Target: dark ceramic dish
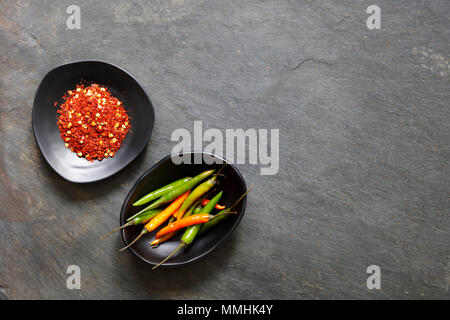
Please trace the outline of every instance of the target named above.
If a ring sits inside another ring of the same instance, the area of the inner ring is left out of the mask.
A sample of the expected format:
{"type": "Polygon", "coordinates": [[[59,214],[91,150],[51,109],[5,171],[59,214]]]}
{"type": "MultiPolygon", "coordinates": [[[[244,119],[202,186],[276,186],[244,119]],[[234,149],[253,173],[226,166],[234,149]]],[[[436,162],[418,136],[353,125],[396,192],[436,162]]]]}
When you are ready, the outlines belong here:
{"type": "MultiPolygon", "coordinates": [[[[188,176],[192,177],[208,169],[219,169],[223,164],[185,164],[175,165],[172,160],[173,155],[166,157],[142,175],[131,189],[123,204],[120,216],[120,225],[124,224],[127,218],[139,211],[143,207],[133,207],[132,204],[141,197],[154,190],[175,180],[188,176]]],[[[181,266],[192,262],[206,255],[212,251],[230,235],[240,222],[245,212],[246,197],[234,208],[237,212],[220,224],[197,238],[188,248],[180,250],[177,254],[162,266],[181,266]]],[[[179,244],[179,240],[183,232],[156,248],[151,248],[150,243],[154,238],[156,231],[145,235],[128,249],[144,261],[152,265],[156,265],[172,252],[179,244]]],[[[228,207],[232,205],[247,189],[244,179],[238,170],[234,165],[227,164],[222,172],[226,177],[219,177],[220,184],[214,188],[213,194],[223,190],[223,195],[219,203],[228,207]]],[[[122,230],[122,236],[125,246],[138,236],[143,226],[131,226],[122,230]]],[[[223,160],[209,153],[208,156],[223,160]]],[[[195,153],[187,153],[192,157],[195,153]]]]}
{"type": "Polygon", "coordinates": [[[71,182],[82,183],[97,181],[108,177],[120,171],[137,157],[147,144],[153,128],[154,120],[154,110],[150,100],[142,87],[130,74],[116,66],[100,61],[81,61],[61,65],[48,72],[41,82],[37,90],[33,104],[32,119],[33,131],[39,147],[44,157],[55,171],[64,178],[71,182]],[[130,118],[131,129],[128,133],[121,147],[112,158],[91,162],[79,157],[64,146],[57,124],[57,115],[58,106],[54,106],[55,101],[60,105],[63,101],[62,96],[69,90],[74,89],[82,79],[88,83],[92,82],[107,86],[111,93],[122,102],[130,118]]]}

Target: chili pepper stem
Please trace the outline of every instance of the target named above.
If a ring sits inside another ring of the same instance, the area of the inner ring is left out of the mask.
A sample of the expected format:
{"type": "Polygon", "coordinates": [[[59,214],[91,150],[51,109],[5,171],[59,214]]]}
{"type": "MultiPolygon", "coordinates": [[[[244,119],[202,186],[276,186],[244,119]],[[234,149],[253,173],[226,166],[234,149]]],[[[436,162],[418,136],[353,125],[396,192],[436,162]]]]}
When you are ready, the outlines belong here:
{"type": "Polygon", "coordinates": [[[122,229],[129,226],[133,225],[134,223],[135,222],[131,221],[111,231],[104,235],[103,235],[101,239],[103,240],[107,237],[113,233],[122,229]]]}
{"type": "Polygon", "coordinates": [[[159,267],[159,266],[167,261],[182,248],[187,246],[187,244],[183,242],[181,242],[179,246],[168,256],[162,261],[158,264],[152,268],[153,270],[159,267]]]}
{"type": "Polygon", "coordinates": [[[213,215],[211,219],[209,220],[211,221],[221,216],[222,216],[230,214],[235,214],[238,212],[236,211],[228,211],[226,212],[220,213],[216,215],[213,215]]]}
{"type": "Polygon", "coordinates": [[[248,193],[253,189],[254,185],[252,184],[246,192],[236,201],[235,202],[232,206],[228,208],[228,210],[232,210],[248,193]]]}
{"type": "Polygon", "coordinates": [[[221,173],[225,167],[228,163],[226,161],[216,174],[213,175],[216,176],[220,175],[225,176],[221,174],[221,173]]]}
{"type": "Polygon", "coordinates": [[[130,243],[126,246],[119,250],[120,251],[122,251],[130,247],[131,246],[145,234],[147,233],[147,230],[145,229],[143,229],[141,233],[130,243]]]}

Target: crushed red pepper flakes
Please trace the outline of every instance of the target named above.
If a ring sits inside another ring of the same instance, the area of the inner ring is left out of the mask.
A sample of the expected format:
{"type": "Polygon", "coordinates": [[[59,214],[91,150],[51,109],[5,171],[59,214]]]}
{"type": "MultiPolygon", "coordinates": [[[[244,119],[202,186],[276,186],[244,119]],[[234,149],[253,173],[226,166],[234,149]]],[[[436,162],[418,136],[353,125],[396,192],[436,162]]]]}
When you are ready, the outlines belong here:
{"type": "Polygon", "coordinates": [[[58,111],[59,115],[57,123],[60,131],[60,135],[64,142],[65,146],[80,157],[83,157],[90,161],[99,160],[114,156],[121,146],[124,139],[131,126],[130,121],[122,102],[115,97],[111,95],[107,88],[96,84],[86,85],[81,84],[76,86],[76,90],[68,90],[63,97],[64,102],[61,105],[58,111]]]}

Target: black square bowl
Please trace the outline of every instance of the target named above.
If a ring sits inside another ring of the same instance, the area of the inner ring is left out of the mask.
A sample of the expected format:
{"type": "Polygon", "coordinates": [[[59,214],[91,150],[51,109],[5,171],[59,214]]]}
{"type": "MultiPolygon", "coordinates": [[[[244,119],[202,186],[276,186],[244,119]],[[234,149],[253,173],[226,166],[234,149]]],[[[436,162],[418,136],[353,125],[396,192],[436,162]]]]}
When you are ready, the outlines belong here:
{"type": "MultiPolygon", "coordinates": [[[[171,155],[164,158],[140,177],[130,191],[125,200],[121,210],[120,219],[120,225],[126,224],[126,219],[133,215],[145,206],[135,207],[131,205],[140,198],[150,192],[183,177],[194,176],[206,170],[213,169],[219,170],[223,164],[208,164],[204,161],[200,164],[174,164],[173,158],[177,155],[171,155]]],[[[181,250],[160,267],[185,265],[197,260],[213,251],[220,244],[236,229],[244,215],[247,196],[233,209],[237,212],[205,233],[197,236],[193,243],[188,247],[181,250]]],[[[163,224],[159,229],[145,235],[128,249],[139,258],[151,265],[156,265],[178,247],[183,230],[173,238],[153,249],[150,245],[156,232],[167,224],[163,224]]],[[[229,207],[247,190],[244,178],[235,166],[227,163],[222,172],[226,177],[219,177],[219,185],[213,190],[214,195],[223,190],[223,195],[220,200],[220,204],[229,207]]],[[[141,233],[143,225],[122,228],[122,237],[125,246],[141,233]]],[[[192,161],[199,154],[200,154],[225,163],[224,159],[209,153],[190,152],[183,154],[190,156],[192,161]]]]}
{"type": "Polygon", "coordinates": [[[102,61],[78,61],[58,66],[47,73],[38,87],[33,104],[32,119],[33,132],[39,147],[44,157],[52,168],[61,176],[70,182],[81,183],[93,182],[104,179],[118,172],[135,159],[144,149],[150,138],[154,123],[154,111],[151,101],[140,84],[130,74],[118,67],[102,61]],[[113,96],[122,101],[130,120],[131,127],[124,140],[121,147],[116,153],[114,157],[92,162],[78,156],[65,147],[57,125],[57,121],[59,105],[63,102],[62,96],[69,90],[73,89],[82,81],[89,83],[96,83],[106,86],[113,96]],[[58,106],[53,106],[56,101],[58,106]]]}

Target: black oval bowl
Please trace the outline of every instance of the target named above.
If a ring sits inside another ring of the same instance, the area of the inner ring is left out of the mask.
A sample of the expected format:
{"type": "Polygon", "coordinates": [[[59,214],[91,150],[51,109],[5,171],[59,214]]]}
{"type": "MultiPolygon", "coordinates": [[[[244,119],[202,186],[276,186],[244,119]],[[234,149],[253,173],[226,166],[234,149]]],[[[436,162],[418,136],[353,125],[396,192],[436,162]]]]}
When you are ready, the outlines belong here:
{"type": "Polygon", "coordinates": [[[34,99],[32,115],[32,121],[33,131],[38,145],[44,157],[52,168],[60,175],[68,181],[79,183],[93,182],[104,179],[118,172],[135,159],[145,147],[151,135],[155,118],[152,103],[142,87],[130,74],[118,67],[102,61],[79,61],[58,66],[47,73],[39,85],[34,99]],[[65,147],[57,125],[57,110],[63,101],[62,97],[67,91],[75,88],[82,79],[88,83],[92,82],[107,86],[111,93],[122,102],[130,118],[131,127],[121,147],[116,153],[114,157],[98,161],[90,162],[83,158],[79,158],[76,154],[65,147]],[[54,102],[58,102],[58,106],[54,106],[54,102]]]}
{"type": "MultiPolygon", "coordinates": [[[[175,155],[169,155],[163,159],[141,176],[128,194],[122,207],[120,215],[120,225],[126,224],[126,219],[146,206],[135,207],[131,204],[148,193],[175,180],[188,176],[192,177],[208,169],[220,169],[223,164],[206,164],[202,159],[202,164],[174,164],[172,160],[175,155]]],[[[206,255],[212,251],[230,235],[239,224],[244,214],[246,205],[246,197],[232,210],[237,212],[207,232],[198,236],[189,247],[180,251],[162,266],[181,266],[192,262],[206,255]]],[[[179,244],[179,240],[183,232],[154,249],[149,244],[154,238],[156,231],[145,235],[129,248],[137,257],[152,265],[156,265],[176,249],[179,244]]],[[[244,178],[233,164],[227,164],[222,172],[226,177],[219,177],[219,184],[215,189],[214,194],[223,190],[223,194],[219,203],[228,207],[232,205],[247,189],[244,178]]],[[[122,229],[122,237],[125,246],[139,235],[144,226],[140,225],[122,229]]],[[[185,153],[192,157],[204,155],[223,161],[225,160],[214,155],[206,153],[193,152],[195,153],[185,153]]]]}

